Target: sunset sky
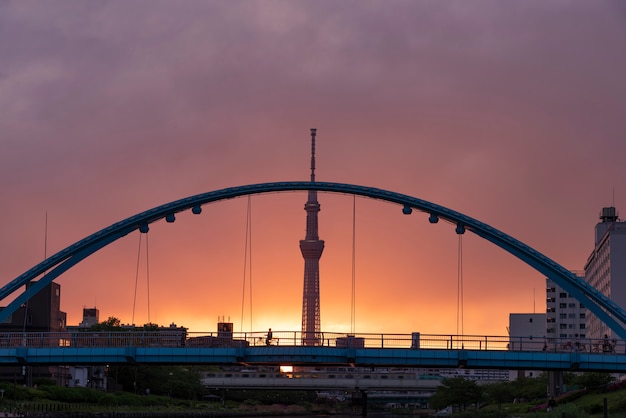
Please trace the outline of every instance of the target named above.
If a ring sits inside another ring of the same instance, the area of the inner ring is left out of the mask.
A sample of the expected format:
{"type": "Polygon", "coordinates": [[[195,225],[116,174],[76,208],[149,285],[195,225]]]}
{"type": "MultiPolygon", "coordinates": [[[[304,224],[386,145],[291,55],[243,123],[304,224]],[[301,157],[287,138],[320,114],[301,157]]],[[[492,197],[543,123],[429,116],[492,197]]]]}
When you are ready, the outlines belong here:
{"type": "MultiPolygon", "coordinates": [[[[317,128],[317,180],[376,187],[424,199],[472,216],[526,243],[569,269],[581,271],[593,247],[594,227],[603,206],[626,210],[626,1],[435,1],[367,0],[165,1],[153,0],[82,2],[4,1],[0,2],[0,283],[5,284],[48,256],[111,224],[148,209],[187,196],[238,185],[309,179],[310,128],[317,128]]],[[[205,206],[200,216],[182,212],[174,224],[154,223],[139,253],[139,231],[97,252],[58,279],[69,324],[80,323],[83,307],[99,307],[101,320],[114,315],[124,323],[175,323],[197,331],[215,331],[218,316],[232,320],[236,331],[300,330],[304,263],[298,245],[305,234],[305,191],[238,198],[205,206]],[[248,202],[251,208],[250,251],[245,252],[248,202]]],[[[430,224],[423,212],[404,217],[399,206],[356,197],[355,238],[353,242],[353,196],[320,193],[319,234],[326,244],[320,263],[322,330],[350,332],[353,247],[354,243],[356,332],[455,334],[458,329],[458,237],[449,223],[430,224]]],[[[509,313],[545,312],[545,277],[512,256],[469,232],[463,236],[463,333],[505,336],[509,313]]]]}

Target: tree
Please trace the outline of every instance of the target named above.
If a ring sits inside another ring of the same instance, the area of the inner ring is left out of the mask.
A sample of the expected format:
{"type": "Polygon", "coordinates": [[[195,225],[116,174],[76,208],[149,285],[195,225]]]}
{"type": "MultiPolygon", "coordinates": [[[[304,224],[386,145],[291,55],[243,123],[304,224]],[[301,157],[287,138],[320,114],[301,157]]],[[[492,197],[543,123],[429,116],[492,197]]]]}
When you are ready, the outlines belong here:
{"type": "Polygon", "coordinates": [[[137,365],[130,366],[126,365],[120,366],[112,366],[116,370],[111,374],[117,377],[117,383],[121,385],[123,390],[140,394],[150,393],[156,395],[163,395],[181,399],[187,399],[191,400],[200,398],[206,392],[206,388],[202,385],[199,372],[193,368],[177,366],[137,365]]]}
{"type": "Polygon", "coordinates": [[[456,405],[465,410],[466,406],[473,404],[477,404],[481,402],[483,398],[483,390],[476,382],[460,377],[446,378],[441,380],[441,386],[437,388],[430,400],[431,407],[438,409],[444,408],[450,405],[456,405]]]}
{"type": "Polygon", "coordinates": [[[565,376],[565,381],[568,387],[589,388],[587,389],[603,388],[616,379],[612,375],[608,373],[594,372],[587,372],[585,373],[569,374],[565,376]]]}
{"type": "Polygon", "coordinates": [[[513,387],[509,382],[499,382],[490,384],[484,386],[484,391],[487,398],[492,402],[497,403],[500,408],[502,403],[508,403],[513,401],[515,394],[513,387]]]}
{"type": "Polygon", "coordinates": [[[548,386],[548,373],[543,373],[537,377],[521,377],[511,382],[512,387],[516,397],[530,400],[539,399],[544,399],[546,395],[546,389],[548,386]]]}
{"type": "Polygon", "coordinates": [[[92,325],[89,329],[89,331],[96,331],[119,330],[121,327],[121,322],[118,318],[111,316],[106,320],[97,324],[92,325]]]}

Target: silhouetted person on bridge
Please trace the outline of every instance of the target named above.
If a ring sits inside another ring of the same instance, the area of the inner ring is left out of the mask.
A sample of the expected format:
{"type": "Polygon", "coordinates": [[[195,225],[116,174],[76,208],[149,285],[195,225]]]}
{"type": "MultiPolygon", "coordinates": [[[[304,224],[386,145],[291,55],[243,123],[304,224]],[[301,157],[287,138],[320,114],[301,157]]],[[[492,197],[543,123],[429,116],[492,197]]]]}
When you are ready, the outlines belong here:
{"type": "Polygon", "coordinates": [[[611,352],[613,351],[613,347],[611,343],[609,342],[607,333],[604,336],[604,340],[602,346],[602,351],[605,352],[611,352]]]}
{"type": "Polygon", "coordinates": [[[266,345],[270,345],[273,338],[272,330],[273,329],[269,328],[266,339],[266,345]]]}

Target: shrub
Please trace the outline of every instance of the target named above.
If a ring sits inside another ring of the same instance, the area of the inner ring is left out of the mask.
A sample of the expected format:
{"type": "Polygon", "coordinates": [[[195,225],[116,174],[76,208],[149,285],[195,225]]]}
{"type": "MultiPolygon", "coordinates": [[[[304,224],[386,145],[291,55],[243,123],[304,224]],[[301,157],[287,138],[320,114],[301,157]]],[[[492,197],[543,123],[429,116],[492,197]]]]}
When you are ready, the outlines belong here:
{"type": "Polygon", "coordinates": [[[55,380],[51,378],[40,377],[38,378],[33,379],[33,385],[36,386],[52,386],[56,385],[56,381],[55,380]]]}

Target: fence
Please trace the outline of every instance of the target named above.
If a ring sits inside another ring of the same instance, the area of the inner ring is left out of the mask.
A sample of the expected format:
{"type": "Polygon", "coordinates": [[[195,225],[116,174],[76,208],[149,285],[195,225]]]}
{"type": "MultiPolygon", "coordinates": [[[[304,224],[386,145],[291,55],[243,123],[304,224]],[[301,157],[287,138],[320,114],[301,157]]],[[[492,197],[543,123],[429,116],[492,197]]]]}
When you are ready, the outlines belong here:
{"type": "Polygon", "coordinates": [[[68,332],[10,332],[0,333],[0,347],[185,347],[250,347],[299,346],[306,345],[345,348],[388,348],[494,350],[537,351],[569,352],[573,351],[605,353],[624,353],[626,349],[626,341],[606,338],[600,339],[570,339],[525,337],[461,335],[444,335],[415,333],[407,334],[363,333],[354,334],[321,332],[312,338],[297,331],[274,331],[270,340],[265,332],[243,332],[239,333],[207,332],[188,332],[179,329],[150,331],[128,330],[109,332],[72,331],[68,332]]]}

